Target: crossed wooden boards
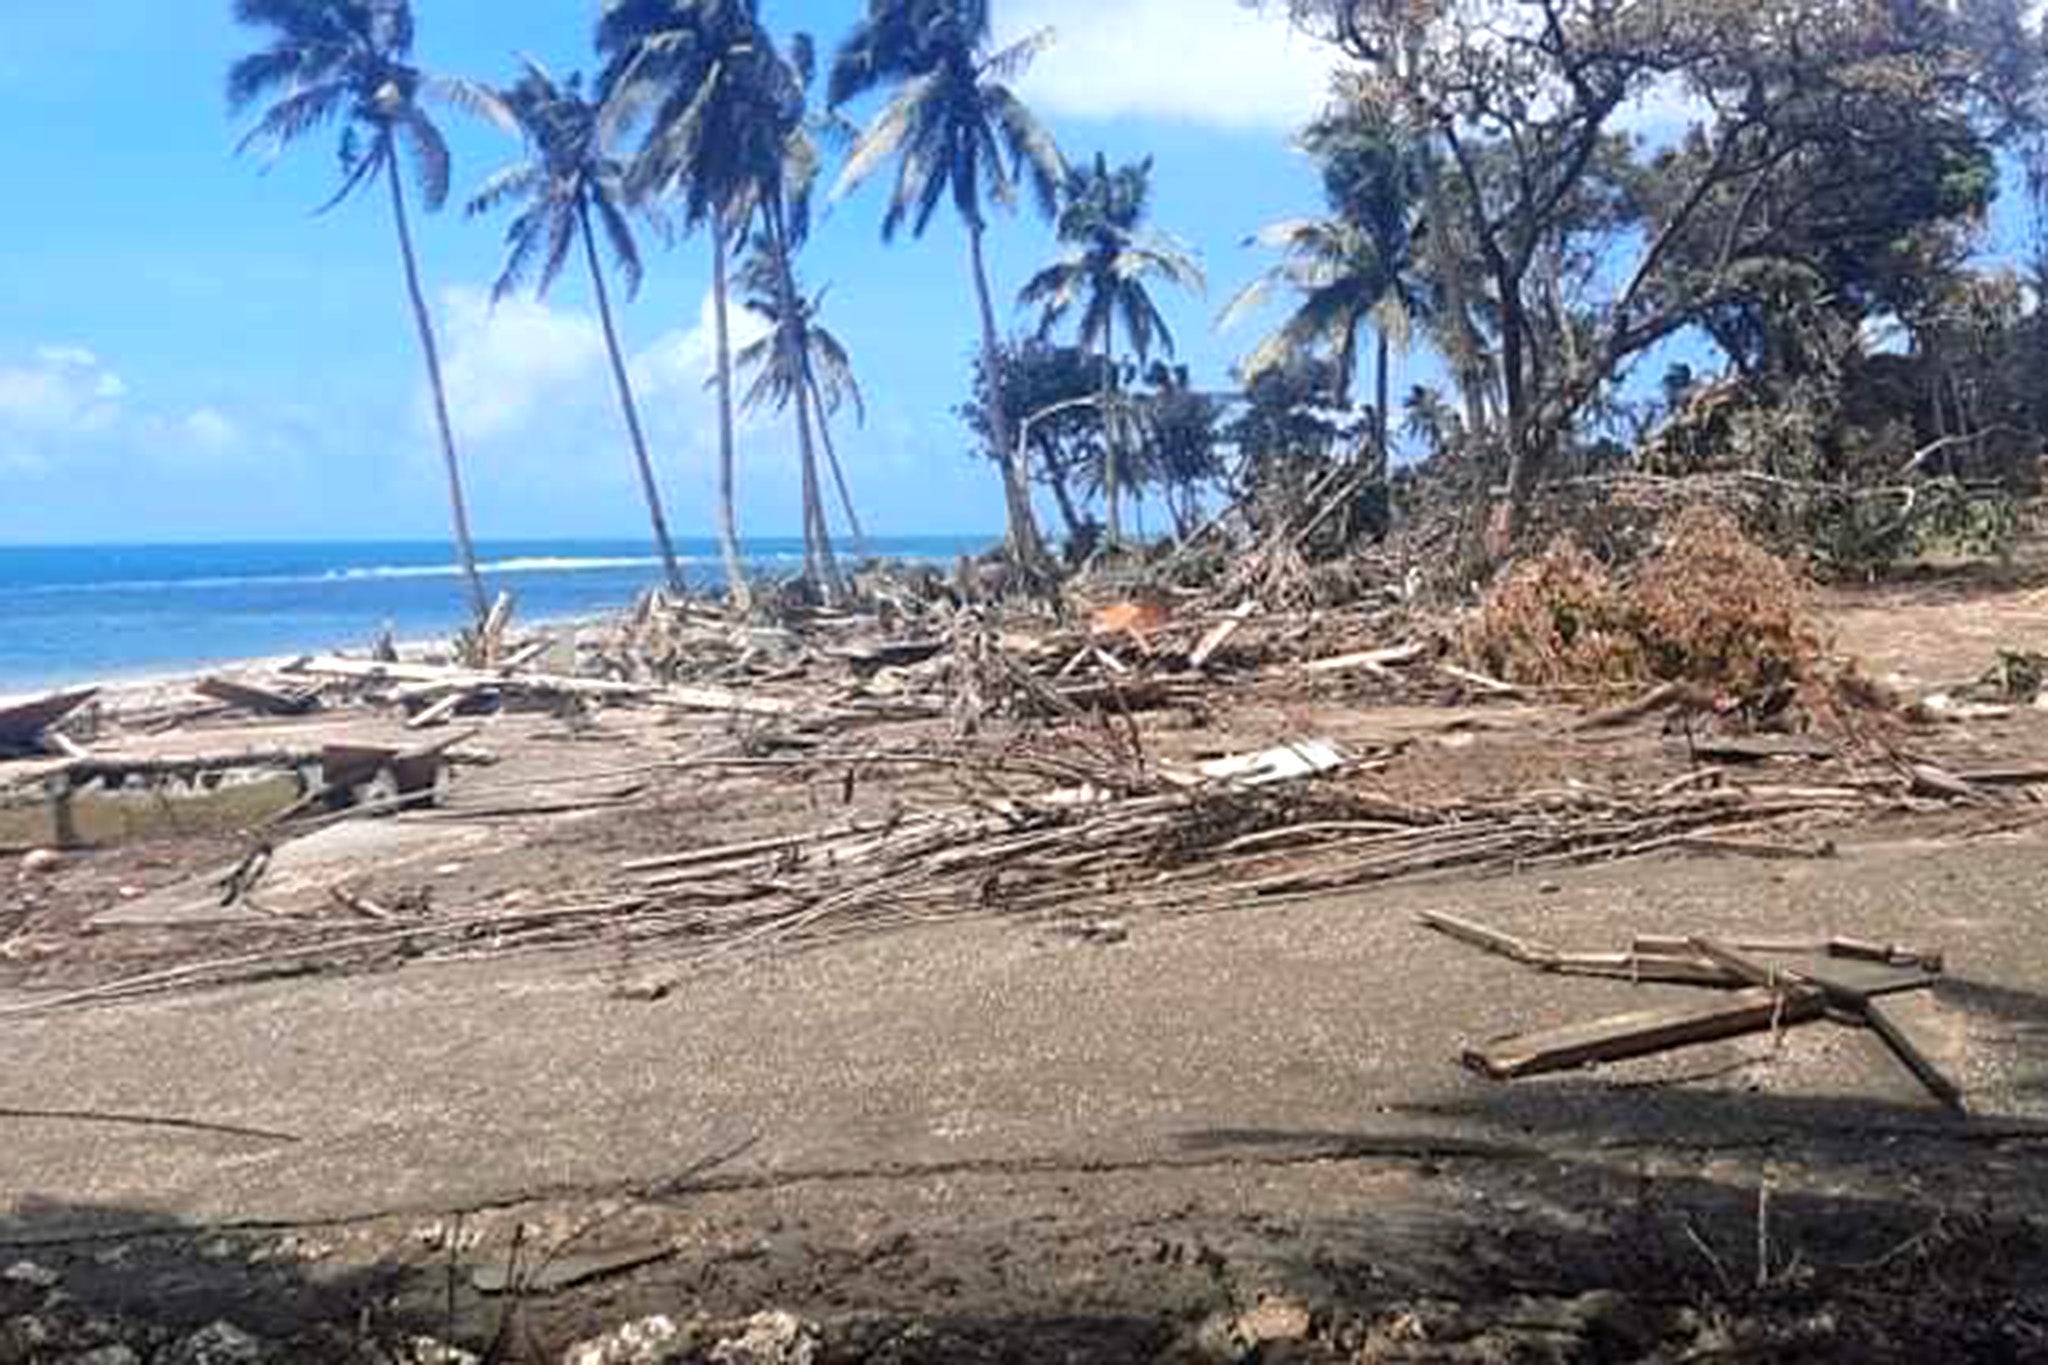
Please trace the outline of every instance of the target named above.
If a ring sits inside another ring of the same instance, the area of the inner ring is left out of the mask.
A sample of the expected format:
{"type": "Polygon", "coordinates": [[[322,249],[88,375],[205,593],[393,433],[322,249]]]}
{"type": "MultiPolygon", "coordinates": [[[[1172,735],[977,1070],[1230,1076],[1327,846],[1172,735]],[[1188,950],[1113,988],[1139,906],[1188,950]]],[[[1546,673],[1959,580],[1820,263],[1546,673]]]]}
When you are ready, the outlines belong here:
{"type": "Polygon", "coordinates": [[[1571,953],[1450,915],[1425,912],[1421,923],[1452,938],[1539,971],[1701,987],[1720,992],[1713,1000],[1640,1010],[1503,1039],[1466,1049],[1462,1060],[1471,1069],[1496,1080],[1509,1080],[1660,1053],[1705,1042],[1783,1029],[1823,1019],[1872,1030],[1936,1100],[1955,1111],[1963,1108],[1962,1090],[1935,1065],[1911,1021],[1891,1003],[1894,996],[1930,989],[1944,969],[1942,954],[1846,938],[1811,941],[1728,940],[1702,935],[1675,937],[1639,936],[1625,953],[1571,953]]]}

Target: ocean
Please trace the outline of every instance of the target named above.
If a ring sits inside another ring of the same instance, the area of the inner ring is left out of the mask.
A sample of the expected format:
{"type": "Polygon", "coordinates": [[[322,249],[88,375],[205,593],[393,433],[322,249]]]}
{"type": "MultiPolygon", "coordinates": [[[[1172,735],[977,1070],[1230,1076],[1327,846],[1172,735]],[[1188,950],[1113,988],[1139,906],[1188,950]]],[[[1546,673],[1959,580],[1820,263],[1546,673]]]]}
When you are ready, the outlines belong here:
{"type": "MultiPolygon", "coordinates": [[[[386,627],[400,640],[443,637],[463,624],[467,613],[460,576],[445,542],[326,542],[187,545],[0,547],[0,695],[59,685],[143,677],[236,660],[365,647],[386,627]]],[[[624,607],[660,578],[659,562],[644,541],[480,541],[479,556],[489,590],[512,590],[519,620],[529,623],[593,615],[624,607]]],[[[988,548],[993,536],[877,538],[871,550],[880,556],[944,561],[988,548]]],[[[758,540],[747,544],[749,564],[759,572],[793,574],[802,565],[800,540],[758,540]]],[[[714,542],[688,538],[677,545],[693,585],[722,582],[714,542]]]]}

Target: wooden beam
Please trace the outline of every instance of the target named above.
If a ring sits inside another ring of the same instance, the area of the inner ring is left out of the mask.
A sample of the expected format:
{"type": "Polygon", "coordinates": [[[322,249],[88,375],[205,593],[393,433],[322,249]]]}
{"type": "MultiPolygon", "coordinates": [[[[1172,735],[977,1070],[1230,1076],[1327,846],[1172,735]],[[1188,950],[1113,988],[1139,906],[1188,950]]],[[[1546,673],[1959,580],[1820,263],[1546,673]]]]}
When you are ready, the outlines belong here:
{"type": "Polygon", "coordinates": [[[1957,1112],[1966,1110],[1962,1089],[1936,1065],[1919,1038],[1920,1029],[1907,1012],[1889,1001],[1871,999],[1863,1002],[1861,1013],[1864,1020],[1893,1053],[1935,1098],[1946,1107],[1957,1112]]]}
{"type": "Polygon", "coordinates": [[[1817,990],[1784,992],[1750,989],[1705,1005],[1693,1004],[1648,1009],[1519,1036],[1465,1050],[1464,1065],[1490,1078],[1504,1080],[1581,1068],[1589,1065],[1646,1056],[1692,1045],[1806,1023],[1823,1015],[1823,995],[1817,990]]]}

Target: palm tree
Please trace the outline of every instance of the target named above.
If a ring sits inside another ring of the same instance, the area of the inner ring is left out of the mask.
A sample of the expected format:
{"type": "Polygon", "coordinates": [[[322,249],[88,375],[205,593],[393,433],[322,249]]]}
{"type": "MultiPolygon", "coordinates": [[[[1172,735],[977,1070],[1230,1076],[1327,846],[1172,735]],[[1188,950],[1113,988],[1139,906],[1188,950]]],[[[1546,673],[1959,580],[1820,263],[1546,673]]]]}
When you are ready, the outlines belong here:
{"type": "Polygon", "coordinates": [[[685,587],[617,332],[593,223],[600,224],[631,299],[637,293],[645,272],[626,207],[625,168],[603,145],[604,110],[582,96],[580,74],[560,86],[540,64],[526,58],[524,76],[501,97],[526,137],[528,156],[492,175],[467,206],[473,217],[515,200],[524,206],[507,230],[508,257],[493,297],[500,300],[521,288],[537,266],[536,294],[545,298],[580,241],[599,314],[620,405],[669,588],[680,595],[685,587]]]}
{"type": "Polygon", "coordinates": [[[984,250],[988,207],[1012,208],[1020,187],[1029,190],[1043,215],[1053,217],[1065,168],[1053,138],[1009,85],[1050,43],[1050,31],[1043,31],[991,52],[989,0],[870,0],[867,14],[840,46],[829,77],[829,106],[835,110],[870,92],[889,89],[890,97],[856,141],[834,193],[844,196],[894,157],[898,168],[881,229],[889,241],[907,224],[914,236],[922,236],[949,195],[966,230],[978,305],[995,449],[1004,482],[1010,555],[1020,568],[1036,576],[1050,567],[1032,510],[1027,475],[1009,419],[999,362],[1000,342],[984,250]]]}
{"type": "Polygon", "coordinates": [[[438,211],[450,189],[451,159],[445,139],[421,101],[431,99],[488,117],[509,129],[512,121],[495,96],[477,84],[423,72],[410,62],[415,27],[407,0],[234,0],[237,21],[268,32],[268,45],[235,61],[226,80],[230,109],[239,114],[267,95],[277,96],[238,145],[238,152],[264,145],[272,154],[339,121],[342,185],[318,211],[325,214],[380,177],[387,183],[409,297],[430,383],[449,491],[455,542],[474,611],[479,620],[489,611],[474,546],[434,331],[423,291],[409,223],[399,147],[410,156],[427,210],[438,211]]]}
{"type": "Polygon", "coordinates": [[[1110,543],[1121,542],[1119,442],[1112,431],[1111,415],[1117,372],[1114,344],[1116,322],[1120,316],[1140,370],[1150,358],[1155,342],[1166,356],[1174,353],[1174,339],[1147,288],[1147,278],[1157,277],[1196,293],[1207,288],[1203,273],[1189,251],[1171,239],[1142,228],[1150,204],[1152,159],[1129,163],[1112,171],[1100,152],[1090,166],[1069,171],[1063,187],[1056,235],[1069,249],[1030,280],[1019,294],[1021,304],[1040,308],[1039,338],[1045,339],[1075,306],[1082,305],[1077,341],[1084,350],[1092,349],[1102,358],[1103,386],[1100,400],[1105,430],[1104,477],[1110,543]]]}
{"type": "Polygon", "coordinates": [[[1374,414],[1375,457],[1383,469],[1390,447],[1390,351],[1407,351],[1415,322],[1426,312],[1424,287],[1418,277],[1416,245],[1426,229],[1419,210],[1425,200],[1430,168],[1419,147],[1372,111],[1352,100],[1305,130],[1300,145],[1321,164],[1330,216],[1277,222],[1257,233],[1251,242],[1281,252],[1284,259],[1241,291],[1224,313],[1226,326],[1285,288],[1300,296],[1294,312],[1243,362],[1247,374],[1255,374],[1302,353],[1326,353],[1335,363],[1337,405],[1348,406],[1357,366],[1360,333],[1370,325],[1376,334],[1374,414]]]}
{"type": "Polygon", "coordinates": [[[750,413],[767,406],[781,413],[796,400],[799,384],[808,391],[818,433],[846,520],[859,551],[866,555],[866,537],[831,435],[829,417],[850,402],[859,421],[865,422],[865,403],[845,346],[819,319],[826,290],[812,297],[786,296],[781,283],[783,267],[766,237],[758,235],[738,277],[746,308],[767,322],[768,332],[739,351],[737,368],[754,376],[740,404],[750,413]]]}
{"type": "Polygon", "coordinates": [[[750,596],[738,540],[729,266],[732,243],[744,240],[763,202],[762,184],[778,177],[790,136],[802,124],[803,87],[760,21],[758,0],[607,0],[597,32],[598,49],[608,60],[603,87],[620,128],[644,119],[647,134],[629,175],[629,190],[637,197],[661,196],[679,201],[686,228],[709,228],[713,261],[713,297],[719,425],[719,535],[733,605],[744,610],[750,596]]]}

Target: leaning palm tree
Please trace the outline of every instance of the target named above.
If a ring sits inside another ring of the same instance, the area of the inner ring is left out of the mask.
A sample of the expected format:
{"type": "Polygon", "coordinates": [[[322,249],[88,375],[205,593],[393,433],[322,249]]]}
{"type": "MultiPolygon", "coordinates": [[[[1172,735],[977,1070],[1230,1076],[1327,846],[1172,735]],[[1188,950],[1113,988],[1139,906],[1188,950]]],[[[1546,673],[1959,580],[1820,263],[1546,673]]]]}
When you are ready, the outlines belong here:
{"type": "Polygon", "coordinates": [[[450,189],[451,159],[446,141],[421,101],[431,99],[489,117],[509,129],[510,117],[489,90],[469,82],[426,73],[410,63],[415,28],[407,0],[234,0],[237,21],[268,32],[268,45],[234,62],[226,81],[230,107],[239,114],[264,96],[276,96],[237,149],[265,148],[273,155],[306,136],[340,122],[341,186],[318,211],[325,214],[380,177],[387,183],[408,292],[429,378],[448,485],[456,546],[474,612],[479,620],[489,611],[469,524],[460,468],[432,322],[423,291],[409,224],[400,146],[410,155],[427,209],[434,212],[444,205],[450,189]]]}
{"type": "Polygon", "coordinates": [[[1239,293],[1223,314],[1227,326],[1284,289],[1300,296],[1294,312],[1243,363],[1250,376],[1304,354],[1321,353],[1334,361],[1337,405],[1348,406],[1356,373],[1361,332],[1370,324],[1376,334],[1374,417],[1375,457],[1385,465],[1390,439],[1390,351],[1407,351],[1415,324],[1426,312],[1427,291],[1418,274],[1417,246],[1427,230],[1419,215],[1428,193],[1429,167],[1419,147],[1364,104],[1353,99],[1308,127],[1300,145],[1320,164],[1330,216],[1277,222],[1255,235],[1251,242],[1282,252],[1283,259],[1239,293]]]}
{"type": "Polygon", "coordinates": [[[594,224],[600,224],[630,298],[637,294],[645,272],[626,205],[625,166],[605,148],[601,131],[606,121],[602,108],[583,97],[579,75],[560,85],[539,63],[524,58],[525,74],[501,96],[525,136],[528,155],[493,175],[467,205],[472,217],[514,201],[523,206],[507,230],[508,256],[493,296],[500,301],[533,279],[536,295],[545,298],[580,242],[604,334],[618,398],[669,588],[680,595],[685,587],[616,328],[594,224]]]}
{"type": "Polygon", "coordinates": [[[1285,290],[1298,296],[1292,312],[1239,365],[1247,380],[1310,356],[1326,356],[1332,363],[1333,402],[1348,407],[1355,378],[1362,334],[1369,325],[1379,323],[1383,335],[1401,332],[1405,318],[1393,301],[1392,267],[1363,229],[1338,217],[1289,219],[1266,226],[1246,242],[1281,252],[1283,258],[1240,290],[1223,311],[1222,326],[1232,326],[1285,290]]]}
{"type": "Polygon", "coordinates": [[[774,244],[764,234],[757,237],[738,275],[745,307],[767,323],[767,332],[737,353],[738,369],[752,376],[741,406],[750,413],[768,406],[781,413],[794,403],[800,387],[808,392],[817,430],[848,526],[861,553],[866,554],[866,537],[831,435],[830,417],[850,402],[858,421],[865,419],[864,399],[853,371],[850,356],[842,342],[819,320],[825,291],[809,298],[785,293],[782,283],[783,262],[778,261],[774,244]]]}
{"type": "Polygon", "coordinates": [[[1198,293],[1206,288],[1205,276],[1191,254],[1180,244],[1143,226],[1150,205],[1152,158],[1111,169],[1100,152],[1090,166],[1070,171],[1063,187],[1056,235],[1069,249],[1030,280],[1020,293],[1020,303],[1040,309],[1039,336],[1045,340],[1069,313],[1080,307],[1077,344],[1101,356],[1103,383],[1100,401],[1105,433],[1103,480],[1110,542],[1121,542],[1119,450],[1122,444],[1111,430],[1116,380],[1115,329],[1119,316],[1140,369],[1151,357],[1155,344],[1166,356],[1174,353],[1174,339],[1146,284],[1153,277],[1198,293]]]}
{"type": "Polygon", "coordinates": [[[758,0],[607,0],[596,32],[599,51],[608,59],[603,88],[619,128],[643,124],[645,136],[628,178],[635,197],[673,200],[687,229],[708,228],[713,258],[713,300],[719,423],[719,536],[733,605],[743,610],[750,597],[738,538],[729,266],[733,244],[744,240],[763,202],[761,184],[785,156],[791,127],[802,122],[802,87],[760,21],[758,0]]]}
{"type": "Polygon", "coordinates": [[[988,377],[991,431],[1005,489],[1010,554],[1027,573],[1040,574],[1050,565],[1031,507],[1027,474],[1010,421],[1001,378],[999,334],[984,250],[988,208],[1012,208],[1022,187],[1047,217],[1054,215],[1065,168],[1054,140],[1010,86],[1050,43],[1050,31],[1043,31],[991,52],[989,0],[870,0],[868,12],[838,49],[829,78],[829,104],[835,110],[868,93],[888,89],[889,98],[854,144],[835,192],[844,196],[894,157],[898,167],[881,229],[889,241],[905,226],[921,237],[948,196],[966,229],[979,310],[984,371],[988,377]]]}

